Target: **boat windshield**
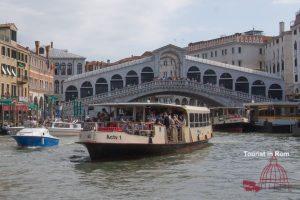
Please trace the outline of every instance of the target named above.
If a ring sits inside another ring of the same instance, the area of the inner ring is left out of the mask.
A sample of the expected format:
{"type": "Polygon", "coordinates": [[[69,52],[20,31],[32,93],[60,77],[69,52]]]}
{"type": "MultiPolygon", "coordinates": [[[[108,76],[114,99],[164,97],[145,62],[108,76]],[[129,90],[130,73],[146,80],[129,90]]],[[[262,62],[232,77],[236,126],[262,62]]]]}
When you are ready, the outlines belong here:
{"type": "Polygon", "coordinates": [[[72,124],[66,123],[60,123],[54,122],[53,125],[54,128],[70,128],[70,125],[72,124]]]}

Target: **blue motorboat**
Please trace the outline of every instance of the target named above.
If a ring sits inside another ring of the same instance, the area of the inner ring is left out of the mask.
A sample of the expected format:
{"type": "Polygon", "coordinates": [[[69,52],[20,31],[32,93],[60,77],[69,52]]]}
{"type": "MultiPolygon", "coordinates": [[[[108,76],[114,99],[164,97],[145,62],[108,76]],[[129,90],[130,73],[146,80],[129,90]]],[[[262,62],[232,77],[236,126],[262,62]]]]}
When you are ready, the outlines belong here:
{"type": "Polygon", "coordinates": [[[49,133],[48,129],[44,128],[25,128],[21,130],[15,135],[12,135],[12,136],[16,141],[18,144],[18,146],[25,147],[49,147],[58,145],[59,141],[59,139],[49,134],[49,133]]]}

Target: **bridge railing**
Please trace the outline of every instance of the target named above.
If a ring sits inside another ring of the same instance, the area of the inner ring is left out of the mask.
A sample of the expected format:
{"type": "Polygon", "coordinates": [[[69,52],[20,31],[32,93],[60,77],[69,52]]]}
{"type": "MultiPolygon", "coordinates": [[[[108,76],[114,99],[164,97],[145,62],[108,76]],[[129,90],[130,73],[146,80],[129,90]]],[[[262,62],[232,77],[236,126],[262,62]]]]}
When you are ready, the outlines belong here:
{"type": "MultiPolygon", "coordinates": [[[[250,101],[259,102],[268,102],[273,100],[266,97],[253,95],[245,93],[228,89],[214,85],[210,84],[204,84],[199,82],[186,80],[155,80],[153,81],[144,83],[137,85],[129,86],[104,93],[100,94],[96,94],[96,95],[83,98],[80,100],[85,104],[91,104],[102,99],[107,100],[113,99],[118,97],[127,96],[141,92],[145,92],[157,89],[181,88],[191,90],[208,93],[208,94],[212,94],[223,95],[221,96],[237,99],[244,102],[252,102],[250,101]]],[[[64,106],[70,106],[70,102],[66,102],[64,106]]]]}

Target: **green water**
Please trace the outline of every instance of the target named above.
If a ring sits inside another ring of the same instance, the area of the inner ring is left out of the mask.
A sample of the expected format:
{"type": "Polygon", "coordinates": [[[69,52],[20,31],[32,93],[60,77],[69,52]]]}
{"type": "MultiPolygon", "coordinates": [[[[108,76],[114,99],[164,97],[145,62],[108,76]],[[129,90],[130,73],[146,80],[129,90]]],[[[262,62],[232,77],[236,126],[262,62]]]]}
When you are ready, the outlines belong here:
{"type": "Polygon", "coordinates": [[[281,135],[255,134],[234,134],[216,133],[209,146],[191,153],[148,158],[137,160],[98,163],[90,162],[88,154],[84,147],[74,143],[77,139],[76,137],[62,138],[59,147],[44,149],[18,149],[14,140],[8,136],[0,136],[0,199],[132,199],[236,199],[300,199],[300,151],[300,138],[286,137],[281,135]],[[289,157],[278,157],[278,162],[286,169],[290,182],[296,186],[289,190],[263,190],[257,193],[243,191],[242,183],[243,179],[257,181],[264,166],[268,164],[268,157],[244,157],[244,151],[272,151],[276,150],[289,153],[289,157]]]}

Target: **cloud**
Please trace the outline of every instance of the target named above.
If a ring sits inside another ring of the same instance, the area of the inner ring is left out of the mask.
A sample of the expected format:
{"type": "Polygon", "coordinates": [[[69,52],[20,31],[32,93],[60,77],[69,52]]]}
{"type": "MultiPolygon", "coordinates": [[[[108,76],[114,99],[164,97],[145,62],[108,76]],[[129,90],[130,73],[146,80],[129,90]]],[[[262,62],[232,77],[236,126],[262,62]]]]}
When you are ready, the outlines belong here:
{"type": "Polygon", "coordinates": [[[19,38],[26,46],[33,46],[34,40],[39,40],[43,43],[47,42],[54,41],[54,47],[68,49],[71,51],[89,58],[110,59],[116,59],[136,53],[140,53],[146,50],[151,50],[159,47],[167,41],[172,40],[172,36],[178,36],[187,29],[181,28],[175,33],[173,26],[171,27],[169,22],[175,19],[181,11],[192,5],[194,0],[112,0],[108,1],[104,0],[91,0],[87,1],[77,0],[57,0],[45,1],[33,0],[29,1],[17,0],[2,0],[0,3],[0,19],[5,20],[2,22],[15,22],[19,30],[19,38]]]}
{"type": "Polygon", "coordinates": [[[299,4],[300,2],[300,0],[273,0],[272,2],[275,4],[299,4]]]}

